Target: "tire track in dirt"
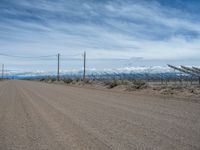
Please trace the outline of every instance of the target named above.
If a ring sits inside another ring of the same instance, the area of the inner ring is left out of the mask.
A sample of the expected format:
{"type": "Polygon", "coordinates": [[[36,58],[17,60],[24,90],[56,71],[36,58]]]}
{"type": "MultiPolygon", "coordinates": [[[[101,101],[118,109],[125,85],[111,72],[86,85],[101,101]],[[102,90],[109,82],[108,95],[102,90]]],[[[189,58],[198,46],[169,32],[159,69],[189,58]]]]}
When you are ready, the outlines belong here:
{"type": "MultiPolygon", "coordinates": [[[[162,130],[164,129],[160,128],[160,132],[157,127],[157,132],[153,127],[151,134],[153,135],[149,137],[153,139],[153,136],[156,136],[162,138],[164,137],[165,139],[165,144],[168,140],[168,146],[170,142],[171,143],[175,143],[172,145],[176,145],[177,142],[182,144],[183,146],[188,147],[186,146],[192,147],[192,145],[187,145],[184,141],[184,140],[181,141],[177,139],[174,139],[173,136],[169,136],[169,134],[167,135],[168,130],[164,135],[162,132],[162,130]]],[[[38,90],[36,94],[35,91],[37,89],[34,89],[35,92],[34,93],[32,88],[32,92],[39,96],[39,94],[41,99],[46,99],[46,102],[49,103],[50,101],[55,103],[52,104],[50,105],[57,106],[57,108],[63,108],[61,107],[65,105],[65,103],[58,105],[59,99],[57,99],[57,101],[52,100],[56,98],[53,98],[53,96],[47,96],[47,95],[44,90],[41,95],[38,90]]],[[[80,105],[80,101],[76,101],[82,97],[72,96],[74,97],[69,97],[69,95],[66,95],[67,98],[71,100],[72,100],[71,103],[75,103],[76,106],[80,105]]],[[[123,121],[124,123],[124,126],[130,124],[129,127],[133,126],[133,123],[129,121],[123,121]]],[[[112,120],[111,118],[116,118],[116,116],[112,115],[111,117],[112,112],[109,112],[108,115],[110,118],[110,120],[112,120]]],[[[141,128],[142,126],[139,128],[136,129],[144,132],[148,129],[150,132],[150,128],[145,130],[145,128],[141,128]]],[[[93,118],[91,117],[97,115],[93,113],[94,114],[90,113],[92,114],[85,114],[85,116],[91,116],[89,117],[93,118]]],[[[101,124],[101,122],[97,122],[99,123],[95,125],[98,126],[101,124]]],[[[82,104],[82,108],[87,108],[87,106],[83,106],[82,104]]],[[[122,113],[128,110],[122,109],[123,110],[122,113]]],[[[99,120],[100,120],[100,116],[96,116],[99,120]]],[[[122,120],[121,118],[117,121],[121,121],[122,123],[122,120]]],[[[142,136],[146,136],[144,134],[138,133],[142,135],[142,136]]],[[[156,144],[154,140],[154,143],[151,145],[155,145],[156,144]]],[[[117,107],[118,110],[121,110],[119,109],[121,108],[117,107]]],[[[94,102],[90,101],[88,102],[92,103],[94,102]]],[[[90,109],[93,107],[89,107],[88,109],[90,109]]],[[[100,115],[103,112],[99,112],[100,115]]],[[[139,132],[136,132],[132,134],[135,134],[139,132]]],[[[134,139],[134,141],[137,141],[137,139],[134,139]]],[[[94,122],[95,118],[92,119],[94,122]]],[[[149,120],[149,121],[153,123],[151,120],[149,120]]],[[[181,132],[177,134],[180,134],[181,136],[181,132]]],[[[182,134],[183,138],[185,136],[182,134]]],[[[105,106],[100,106],[103,107],[107,107],[105,106]]],[[[154,118],[150,118],[148,119],[153,119],[154,118]]],[[[176,129],[177,131],[177,128],[173,129],[175,130],[176,129]]],[[[114,131],[117,133],[117,130],[114,131]]],[[[83,112],[84,113],[86,110],[83,111],[83,112]]],[[[140,117],[144,117],[146,116],[142,116],[140,117]]],[[[120,143],[120,139],[118,142],[120,143]]],[[[152,124],[147,123],[150,125],[152,124]]],[[[111,109],[111,107],[108,108],[111,109]]],[[[123,124],[123,123],[121,124],[122,126],[123,124]]],[[[109,130],[106,131],[109,132],[109,130]]],[[[189,131],[187,132],[192,132],[190,131],[189,131]]],[[[139,137],[140,136],[136,137],[139,138],[139,137]]],[[[187,136],[185,137],[186,139],[187,137],[187,136]]],[[[93,112],[95,111],[94,109],[93,112]]],[[[145,140],[144,138],[143,141],[145,140]]],[[[97,108],[96,106],[95,108],[97,108]]],[[[69,111],[68,113],[70,113],[69,111]]],[[[137,115],[139,115],[138,113],[137,115]]],[[[171,133],[173,133],[172,131],[171,133]]],[[[175,133],[174,135],[176,135],[175,133]]],[[[105,120],[105,117],[104,118],[105,120]]],[[[194,147],[195,149],[195,146],[194,147]]]]}
{"type": "Polygon", "coordinates": [[[15,80],[16,81],[6,81],[0,83],[0,149],[7,150],[23,150],[27,149],[50,150],[56,149],[60,150],[71,149],[120,149],[158,149],[166,150],[170,149],[185,150],[200,150],[200,105],[197,103],[191,103],[186,101],[161,99],[139,95],[122,94],[88,89],[63,86],[57,85],[15,80]]]}

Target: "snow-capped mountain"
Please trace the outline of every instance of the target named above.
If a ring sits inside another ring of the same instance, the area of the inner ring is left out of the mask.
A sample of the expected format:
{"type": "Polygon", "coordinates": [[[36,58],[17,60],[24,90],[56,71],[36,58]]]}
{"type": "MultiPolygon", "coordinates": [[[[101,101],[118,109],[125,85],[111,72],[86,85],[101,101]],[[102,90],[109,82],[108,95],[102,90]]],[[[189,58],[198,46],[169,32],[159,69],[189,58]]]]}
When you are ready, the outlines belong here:
{"type": "MultiPolygon", "coordinates": [[[[137,67],[125,67],[109,69],[102,69],[90,68],[86,68],[86,74],[89,75],[102,75],[111,74],[115,75],[120,74],[149,74],[168,73],[172,73],[175,71],[166,66],[149,66],[151,67],[143,66],[137,67]]],[[[58,73],[55,71],[36,70],[35,71],[19,70],[7,70],[4,75],[10,78],[12,77],[17,78],[31,77],[46,76],[54,76],[58,73]]],[[[60,70],[60,75],[77,76],[81,76],[83,72],[83,68],[79,68],[81,69],[70,69],[60,70]]]]}

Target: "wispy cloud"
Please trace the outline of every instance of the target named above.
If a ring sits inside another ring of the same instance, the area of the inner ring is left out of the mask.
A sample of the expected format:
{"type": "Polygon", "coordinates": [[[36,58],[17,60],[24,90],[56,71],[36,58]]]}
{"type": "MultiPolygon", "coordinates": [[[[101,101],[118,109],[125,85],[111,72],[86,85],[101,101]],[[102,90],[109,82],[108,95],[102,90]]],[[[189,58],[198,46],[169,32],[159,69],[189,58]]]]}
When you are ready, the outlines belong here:
{"type": "Polygon", "coordinates": [[[55,54],[59,52],[63,54],[68,54],[87,51],[90,58],[120,58],[141,57],[145,59],[198,59],[200,55],[200,17],[196,14],[200,13],[200,3],[196,1],[164,1],[156,0],[152,1],[142,0],[123,0],[125,1],[116,0],[102,1],[64,0],[51,1],[47,0],[37,0],[33,1],[23,0],[13,0],[11,1],[1,0],[0,5],[0,51],[6,53],[32,55],[55,54]]]}

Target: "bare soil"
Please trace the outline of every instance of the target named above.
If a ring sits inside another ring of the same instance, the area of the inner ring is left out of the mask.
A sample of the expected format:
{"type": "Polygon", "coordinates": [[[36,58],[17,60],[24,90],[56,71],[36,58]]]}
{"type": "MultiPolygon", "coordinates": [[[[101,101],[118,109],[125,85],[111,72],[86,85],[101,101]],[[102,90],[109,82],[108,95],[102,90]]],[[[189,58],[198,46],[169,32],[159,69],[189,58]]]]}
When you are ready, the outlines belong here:
{"type": "Polygon", "coordinates": [[[140,92],[135,92],[131,93],[108,90],[100,90],[92,88],[79,87],[75,87],[63,85],[51,84],[29,81],[12,80],[0,82],[0,150],[64,150],[68,149],[73,150],[79,150],[88,149],[95,150],[100,149],[104,150],[108,149],[119,150],[139,150],[146,149],[170,150],[174,149],[179,150],[200,150],[200,105],[199,101],[194,101],[166,96],[159,96],[151,94],[144,90],[140,92]]]}

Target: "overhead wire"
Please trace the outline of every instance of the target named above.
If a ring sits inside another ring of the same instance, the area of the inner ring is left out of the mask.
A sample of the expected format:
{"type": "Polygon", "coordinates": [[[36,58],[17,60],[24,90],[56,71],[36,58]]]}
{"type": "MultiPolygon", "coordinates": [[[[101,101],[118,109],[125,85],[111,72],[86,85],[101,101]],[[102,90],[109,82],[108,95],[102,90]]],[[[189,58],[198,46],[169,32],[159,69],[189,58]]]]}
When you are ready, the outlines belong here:
{"type": "Polygon", "coordinates": [[[54,57],[57,55],[50,55],[36,56],[25,56],[17,55],[13,55],[2,53],[0,53],[0,56],[12,57],[19,58],[45,58],[50,57],[54,57]]]}
{"type": "MultiPolygon", "coordinates": [[[[57,57],[57,55],[49,55],[35,56],[29,56],[15,55],[8,54],[4,53],[0,53],[0,56],[10,57],[19,58],[27,58],[27,59],[31,58],[29,59],[34,58],[44,58],[57,57]]],[[[65,58],[66,57],[67,58],[71,57],[80,56],[83,54],[81,53],[75,53],[77,54],[67,55],[62,54],[61,56],[65,58]]]]}
{"type": "Polygon", "coordinates": [[[62,54],[62,55],[60,56],[65,57],[69,58],[69,57],[82,56],[84,54],[82,53],[75,53],[77,54],[67,55],[62,54]]]}

